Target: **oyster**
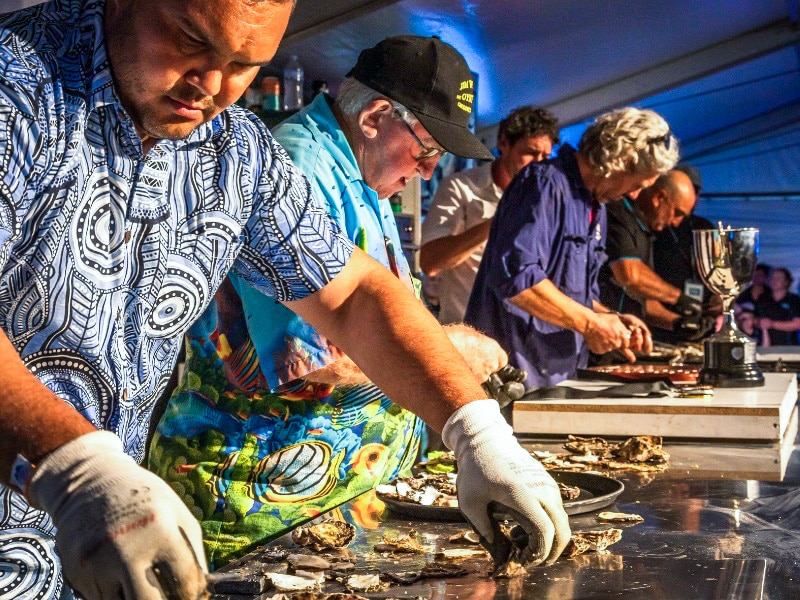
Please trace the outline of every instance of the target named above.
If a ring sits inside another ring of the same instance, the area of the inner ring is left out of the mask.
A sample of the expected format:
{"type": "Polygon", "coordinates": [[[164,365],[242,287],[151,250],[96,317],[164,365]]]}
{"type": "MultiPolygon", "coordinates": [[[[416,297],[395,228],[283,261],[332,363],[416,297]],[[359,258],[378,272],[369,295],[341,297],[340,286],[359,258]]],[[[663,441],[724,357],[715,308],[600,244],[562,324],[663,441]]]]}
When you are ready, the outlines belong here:
{"type": "Polygon", "coordinates": [[[474,544],[476,545],[480,543],[479,537],[477,533],[472,530],[464,530],[452,535],[447,540],[452,543],[457,543],[461,542],[463,543],[474,544]]]}
{"type": "Polygon", "coordinates": [[[563,445],[566,449],[575,454],[584,455],[590,455],[594,454],[602,456],[608,450],[610,445],[605,439],[598,437],[594,437],[586,438],[572,435],[568,435],[568,441],[563,445]]]}
{"type": "Polygon", "coordinates": [[[435,559],[440,560],[459,560],[463,559],[481,557],[485,556],[486,551],[482,549],[472,548],[457,548],[453,549],[442,549],[435,554],[435,559]]]}
{"type": "Polygon", "coordinates": [[[526,531],[519,525],[510,526],[505,524],[500,524],[500,529],[506,540],[502,552],[506,553],[503,559],[496,562],[495,567],[491,574],[495,578],[514,578],[525,574],[526,571],[523,565],[523,554],[529,542],[529,537],[526,531]]]}
{"type": "Polygon", "coordinates": [[[641,463],[643,462],[666,463],[669,459],[669,454],[662,448],[662,438],[659,436],[651,436],[645,435],[632,437],[628,439],[618,447],[612,450],[612,454],[624,461],[641,463]]]}
{"type": "Polygon", "coordinates": [[[294,575],[275,573],[266,573],[272,584],[278,591],[302,591],[317,587],[319,585],[316,578],[310,578],[294,575]]]}
{"type": "Polygon", "coordinates": [[[375,552],[402,553],[412,553],[421,554],[426,552],[426,548],[420,543],[418,532],[413,529],[407,534],[385,534],[381,543],[376,544],[374,547],[375,552]]]}
{"type": "Polygon", "coordinates": [[[605,511],[599,513],[597,516],[598,520],[605,522],[626,523],[640,523],[644,521],[644,518],[637,514],[629,513],[624,513],[605,511]]]}
{"type": "Polygon", "coordinates": [[[306,571],[321,571],[331,568],[331,563],[323,558],[314,555],[296,554],[289,554],[286,559],[293,569],[298,569],[306,571]]]}
{"type": "Polygon", "coordinates": [[[462,567],[452,563],[446,562],[435,562],[426,564],[420,572],[421,578],[442,578],[459,577],[467,575],[468,571],[462,567]]]}
{"type": "Polygon", "coordinates": [[[570,558],[591,551],[602,552],[609,546],[619,541],[622,536],[622,530],[616,528],[604,529],[606,530],[580,531],[573,532],[570,541],[561,555],[570,558]]]}
{"type": "Polygon", "coordinates": [[[387,582],[381,582],[379,574],[369,574],[367,575],[352,575],[347,579],[345,584],[348,589],[356,591],[367,592],[378,592],[386,589],[391,585],[387,582]]]}
{"type": "Polygon", "coordinates": [[[388,484],[378,485],[377,490],[379,495],[394,500],[428,506],[447,506],[452,507],[457,506],[456,487],[456,475],[452,473],[444,473],[432,474],[423,472],[414,477],[399,478],[388,484]]]}
{"type": "Polygon", "coordinates": [[[301,546],[308,546],[318,551],[327,548],[340,548],[348,545],[354,537],[356,531],[354,526],[346,522],[334,520],[328,520],[316,524],[304,527],[299,527],[292,532],[292,540],[297,544],[301,546]]]}
{"type": "Polygon", "coordinates": [[[262,593],[268,586],[268,578],[264,574],[245,569],[238,569],[225,572],[207,574],[207,586],[209,590],[215,594],[228,594],[257,595],[262,593]]]}
{"type": "Polygon", "coordinates": [[[667,468],[670,455],[661,445],[662,441],[659,436],[638,436],[632,437],[619,444],[608,442],[602,438],[596,437],[586,438],[570,435],[564,446],[570,454],[551,454],[540,458],[541,464],[548,470],[574,471],[579,472],[610,470],[620,470],[640,472],[660,472],[667,468]]]}
{"type": "Polygon", "coordinates": [[[581,491],[580,487],[574,486],[569,486],[565,484],[559,482],[558,485],[563,500],[574,500],[580,497],[581,491]]]}
{"type": "Polygon", "coordinates": [[[363,596],[347,593],[338,592],[336,593],[331,593],[308,591],[304,591],[288,596],[282,593],[265,599],[263,600],[369,600],[363,596]]]}
{"type": "Polygon", "coordinates": [[[400,585],[410,585],[424,578],[422,576],[419,572],[395,572],[393,573],[385,573],[385,576],[391,581],[400,585]]]}

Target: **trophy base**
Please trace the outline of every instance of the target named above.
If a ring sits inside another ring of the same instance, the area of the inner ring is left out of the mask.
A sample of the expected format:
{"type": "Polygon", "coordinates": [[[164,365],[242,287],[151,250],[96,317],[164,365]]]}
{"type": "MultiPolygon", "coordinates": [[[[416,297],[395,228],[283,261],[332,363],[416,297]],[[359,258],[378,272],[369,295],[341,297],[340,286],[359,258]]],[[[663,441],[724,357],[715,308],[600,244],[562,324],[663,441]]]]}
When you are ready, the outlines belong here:
{"type": "Polygon", "coordinates": [[[729,336],[715,336],[704,341],[704,366],[700,371],[698,377],[698,384],[724,388],[737,387],[759,387],[764,385],[764,377],[762,372],[755,361],[756,344],[752,340],[742,335],[738,336],[734,334],[729,336]]]}
{"type": "Polygon", "coordinates": [[[759,387],[764,385],[764,376],[760,369],[756,365],[752,368],[732,371],[726,369],[712,368],[708,368],[704,367],[699,373],[697,381],[699,385],[709,385],[715,387],[725,388],[746,387],[759,387]]]}

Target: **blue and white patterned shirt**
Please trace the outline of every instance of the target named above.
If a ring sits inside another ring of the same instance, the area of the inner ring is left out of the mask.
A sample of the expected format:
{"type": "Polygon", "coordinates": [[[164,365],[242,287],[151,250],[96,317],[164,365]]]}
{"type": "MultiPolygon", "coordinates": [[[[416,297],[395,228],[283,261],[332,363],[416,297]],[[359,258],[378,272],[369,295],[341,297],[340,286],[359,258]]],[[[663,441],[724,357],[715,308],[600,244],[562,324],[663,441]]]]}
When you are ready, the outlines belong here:
{"type": "MultiPolygon", "coordinates": [[[[103,35],[103,0],[56,0],[0,17],[0,325],[33,373],[96,426],[118,433],[130,455],[142,461],[151,411],[172,370],[184,332],[205,309],[230,268],[276,300],[297,300],[319,289],[339,273],[353,252],[351,245],[312,198],[308,182],[256,117],[234,106],[181,141],[161,140],[144,156],[141,141],[114,90],[103,35]]],[[[31,508],[20,495],[0,485],[0,589],[4,597],[68,598],[53,540],[53,524],[45,513],[31,508]]]]}
{"type": "Polygon", "coordinates": [[[332,229],[328,217],[311,198],[309,184],[257,118],[235,106],[180,141],[161,140],[144,156],[138,135],[114,91],[103,39],[103,0],[60,0],[0,17],[0,324],[33,372],[98,427],[116,431],[133,457],[142,460],[151,407],[161,392],[179,351],[181,335],[202,312],[230,268],[279,300],[299,299],[321,288],[338,273],[351,255],[352,245],[332,229]]]}

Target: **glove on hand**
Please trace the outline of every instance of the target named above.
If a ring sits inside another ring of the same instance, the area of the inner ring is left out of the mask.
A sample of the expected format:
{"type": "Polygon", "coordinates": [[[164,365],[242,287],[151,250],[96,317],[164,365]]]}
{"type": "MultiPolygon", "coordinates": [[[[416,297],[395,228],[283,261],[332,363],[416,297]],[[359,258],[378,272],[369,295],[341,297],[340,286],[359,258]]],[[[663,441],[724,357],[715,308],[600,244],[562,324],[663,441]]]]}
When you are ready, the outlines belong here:
{"type": "Polygon", "coordinates": [[[693,317],[679,317],[673,324],[673,332],[679,335],[683,340],[693,342],[701,340],[713,327],[713,320],[709,323],[708,321],[697,316],[693,317]]]}
{"type": "Polygon", "coordinates": [[[703,310],[702,303],[691,297],[685,294],[681,294],[678,299],[675,305],[675,311],[683,317],[691,317],[696,318],[701,315],[703,310]]]}
{"type": "Polygon", "coordinates": [[[491,374],[487,380],[482,384],[483,389],[493,398],[497,401],[501,408],[504,408],[524,395],[526,391],[524,383],[528,375],[525,370],[506,365],[496,372],[491,374]]]}
{"type": "Polygon", "coordinates": [[[205,575],[207,571],[199,523],[167,484],[154,474],[139,466],[124,452],[120,439],[111,432],[97,431],[79,437],[52,452],[38,465],[28,488],[31,503],[49,513],[57,527],[56,542],[67,581],[87,599],[124,599],[128,600],[195,599],[207,597],[205,575]]]}
{"type": "Polygon", "coordinates": [[[551,563],[559,557],[570,538],[569,524],[557,484],[537,460],[520,446],[511,429],[502,416],[495,400],[477,400],[461,407],[453,413],[443,428],[442,438],[446,446],[454,451],[458,467],[457,488],[459,508],[481,537],[482,544],[489,550],[496,564],[504,564],[510,550],[510,544],[492,515],[497,511],[507,514],[521,525],[529,536],[528,546],[521,555],[522,561],[537,564],[544,562],[551,563]]]}

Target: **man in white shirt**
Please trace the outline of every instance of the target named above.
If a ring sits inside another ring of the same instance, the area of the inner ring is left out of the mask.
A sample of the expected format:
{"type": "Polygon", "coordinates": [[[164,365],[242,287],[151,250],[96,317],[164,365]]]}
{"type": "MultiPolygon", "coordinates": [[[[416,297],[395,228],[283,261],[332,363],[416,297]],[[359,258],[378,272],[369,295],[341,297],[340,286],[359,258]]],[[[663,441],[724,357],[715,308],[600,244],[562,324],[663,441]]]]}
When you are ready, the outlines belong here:
{"type": "Polygon", "coordinates": [[[439,276],[440,323],[462,322],[497,205],[504,191],[518,171],[528,164],[549,158],[554,144],[559,142],[557,118],[544,109],[526,106],[514,110],[499,124],[497,145],[500,155],[491,162],[453,174],[443,180],[436,192],[422,227],[421,269],[429,276],[439,276]]]}

